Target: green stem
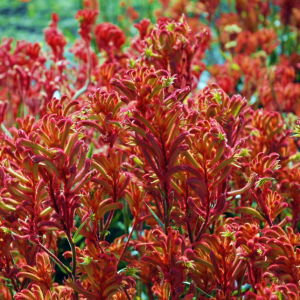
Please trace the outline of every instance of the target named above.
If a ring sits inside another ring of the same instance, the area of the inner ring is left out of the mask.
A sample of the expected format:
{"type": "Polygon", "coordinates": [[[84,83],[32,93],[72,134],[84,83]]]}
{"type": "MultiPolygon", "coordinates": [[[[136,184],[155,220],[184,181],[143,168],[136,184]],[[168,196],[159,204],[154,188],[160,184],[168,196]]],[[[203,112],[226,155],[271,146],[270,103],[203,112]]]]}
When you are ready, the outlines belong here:
{"type": "Polygon", "coordinates": [[[76,247],[70,234],[69,232],[67,235],[67,237],[72,253],[72,274],[74,277],[75,280],[76,276],[76,247]]]}
{"type": "Polygon", "coordinates": [[[165,212],[165,231],[166,235],[168,235],[169,219],[169,212],[170,208],[169,205],[168,198],[163,197],[165,206],[164,208],[165,212]]]}
{"type": "Polygon", "coordinates": [[[132,229],[129,235],[128,236],[126,243],[119,258],[116,267],[117,265],[117,268],[120,263],[128,246],[130,240],[137,224],[136,218],[133,223],[132,229]]]}
{"type": "Polygon", "coordinates": [[[114,213],[115,210],[112,210],[112,212],[111,210],[107,219],[104,227],[104,232],[106,229],[107,231],[112,220],[114,213]]]}

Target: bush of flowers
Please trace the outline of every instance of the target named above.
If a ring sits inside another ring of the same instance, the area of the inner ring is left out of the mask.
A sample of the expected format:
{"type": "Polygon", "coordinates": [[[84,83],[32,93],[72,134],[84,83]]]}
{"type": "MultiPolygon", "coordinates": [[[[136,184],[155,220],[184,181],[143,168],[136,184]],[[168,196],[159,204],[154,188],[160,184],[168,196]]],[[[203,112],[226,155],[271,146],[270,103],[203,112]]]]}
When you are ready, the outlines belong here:
{"type": "Polygon", "coordinates": [[[161,1],[161,9],[156,11],[157,23],[153,24],[124,1],[120,4],[126,13],[128,26],[134,26],[139,34],[131,38],[119,27],[111,23],[98,23],[99,8],[97,1],[85,0],[75,17],[78,21],[80,38],[68,49],[74,56],[75,63],[66,60],[65,54],[68,41],[59,28],[59,14],[53,13],[49,27],[44,30],[46,49],[39,44],[3,38],[0,47],[0,281],[0,299],[11,300],[97,300],[146,299],[289,300],[300,299],[300,159],[298,138],[300,134],[300,63],[300,2],[293,0],[213,1],[161,1]],[[211,74],[205,88],[200,88],[198,84],[203,71],[211,74]],[[224,57],[221,63],[215,63],[212,48],[224,57]]]}

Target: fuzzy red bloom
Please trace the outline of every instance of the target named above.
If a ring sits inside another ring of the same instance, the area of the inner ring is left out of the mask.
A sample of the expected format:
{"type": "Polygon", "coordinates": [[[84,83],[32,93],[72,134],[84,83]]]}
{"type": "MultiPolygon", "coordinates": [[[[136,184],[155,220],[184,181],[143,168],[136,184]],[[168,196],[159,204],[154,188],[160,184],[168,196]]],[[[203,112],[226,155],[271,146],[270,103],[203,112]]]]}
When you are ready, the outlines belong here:
{"type": "Polygon", "coordinates": [[[96,40],[97,45],[99,50],[103,50],[107,52],[118,51],[120,50],[121,46],[125,43],[126,39],[124,32],[117,26],[111,23],[101,23],[96,26],[94,32],[96,40]]]}
{"type": "Polygon", "coordinates": [[[53,52],[54,57],[56,60],[60,60],[64,58],[63,57],[64,47],[66,46],[67,42],[62,32],[58,29],[58,25],[59,17],[56,13],[52,13],[52,21],[49,25],[49,27],[44,30],[45,39],[46,43],[50,46],[53,52]]]}
{"type": "Polygon", "coordinates": [[[84,39],[88,45],[90,42],[92,38],[92,34],[91,33],[93,25],[96,23],[97,17],[99,13],[98,11],[90,9],[82,9],[84,10],[79,10],[76,14],[75,18],[77,19],[80,25],[80,28],[79,33],[83,40],[84,39]]]}

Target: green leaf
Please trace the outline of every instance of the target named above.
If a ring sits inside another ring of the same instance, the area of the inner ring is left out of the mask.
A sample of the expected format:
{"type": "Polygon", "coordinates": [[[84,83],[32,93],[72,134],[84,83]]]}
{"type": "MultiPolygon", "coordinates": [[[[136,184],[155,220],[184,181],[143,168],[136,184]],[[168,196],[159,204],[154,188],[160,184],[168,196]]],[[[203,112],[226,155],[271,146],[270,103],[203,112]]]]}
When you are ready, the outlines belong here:
{"type": "Polygon", "coordinates": [[[13,137],[9,131],[7,129],[3,123],[1,123],[1,128],[5,133],[6,135],[12,139],[13,137]]]}
{"type": "Polygon", "coordinates": [[[164,198],[165,198],[165,194],[164,193],[160,187],[158,184],[158,186],[159,190],[161,194],[163,197],[164,198]]]}
{"type": "Polygon", "coordinates": [[[145,203],[146,205],[149,209],[155,219],[161,228],[164,230],[164,225],[152,209],[145,203]]]}
{"type": "Polygon", "coordinates": [[[89,150],[87,154],[87,156],[90,160],[91,158],[93,153],[94,147],[95,149],[94,143],[91,143],[90,146],[89,150]]]}
{"type": "MultiPolygon", "coordinates": [[[[210,295],[205,292],[201,289],[199,287],[195,286],[196,289],[205,295],[209,297],[214,297],[210,295]]],[[[190,282],[182,282],[185,284],[190,285],[190,282]]]]}
{"type": "Polygon", "coordinates": [[[251,214],[258,218],[259,220],[264,221],[265,221],[265,220],[261,214],[257,211],[254,209],[250,207],[237,207],[235,211],[237,213],[242,213],[251,214]]]}
{"type": "Polygon", "coordinates": [[[74,243],[76,239],[84,225],[91,219],[95,216],[95,214],[91,214],[90,217],[87,218],[79,227],[75,233],[73,237],[73,241],[74,243]]]}

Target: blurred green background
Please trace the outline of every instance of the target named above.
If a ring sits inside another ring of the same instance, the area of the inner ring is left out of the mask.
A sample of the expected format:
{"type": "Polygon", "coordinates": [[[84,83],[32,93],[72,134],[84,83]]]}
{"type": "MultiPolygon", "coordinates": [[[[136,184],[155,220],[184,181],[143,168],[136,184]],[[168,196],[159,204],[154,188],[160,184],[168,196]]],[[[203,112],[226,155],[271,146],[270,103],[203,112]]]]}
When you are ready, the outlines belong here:
{"type": "MultiPolygon", "coordinates": [[[[76,12],[83,7],[82,0],[65,0],[61,1],[57,0],[0,0],[0,40],[4,37],[13,37],[14,41],[13,46],[17,40],[26,40],[30,42],[39,42],[46,51],[44,40],[43,30],[50,24],[52,12],[56,12],[60,17],[59,28],[64,34],[68,41],[66,48],[65,55],[66,59],[72,62],[74,57],[68,50],[79,36],[78,31],[78,22],[75,18],[76,12]]],[[[160,0],[98,0],[100,5],[100,12],[97,23],[106,22],[110,22],[116,24],[124,31],[127,36],[133,36],[138,34],[137,29],[132,26],[133,22],[128,20],[128,15],[126,15],[126,7],[131,6],[138,12],[139,16],[134,22],[135,23],[144,18],[150,19],[152,23],[156,23],[155,10],[162,8],[160,0]],[[121,5],[122,1],[124,5],[121,5]]],[[[220,55],[218,45],[211,45],[210,49],[206,54],[204,61],[208,66],[214,63],[223,63],[225,59],[220,55]]],[[[223,0],[220,5],[221,11],[225,12],[229,11],[227,0],[223,0]]],[[[203,82],[199,87],[203,88],[209,76],[208,72],[204,71],[202,78],[203,82]]],[[[215,36],[214,24],[211,24],[211,28],[215,36]]],[[[190,0],[190,3],[196,3],[198,0],[190,0]]],[[[202,21],[206,23],[204,15],[202,21]]]]}
{"type": "MultiPolygon", "coordinates": [[[[75,15],[78,10],[82,8],[82,0],[66,0],[62,1],[56,0],[33,0],[26,3],[16,0],[0,0],[0,38],[7,37],[13,37],[18,40],[26,39],[31,42],[40,42],[44,40],[43,33],[43,29],[49,25],[52,11],[58,13],[60,18],[59,27],[64,33],[71,43],[74,39],[79,37],[77,32],[78,28],[78,23],[75,19],[75,15]]],[[[100,14],[97,22],[109,21],[123,28],[122,23],[118,20],[118,16],[124,13],[120,4],[120,0],[100,0],[100,14]]],[[[161,6],[157,0],[153,1],[143,0],[126,0],[126,4],[130,3],[134,9],[138,11],[140,17],[137,21],[145,17],[149,18],[154,22],[153,11],[161,6]]],[[[133,27],[129,30],[135,30],[133,27]]]]}

